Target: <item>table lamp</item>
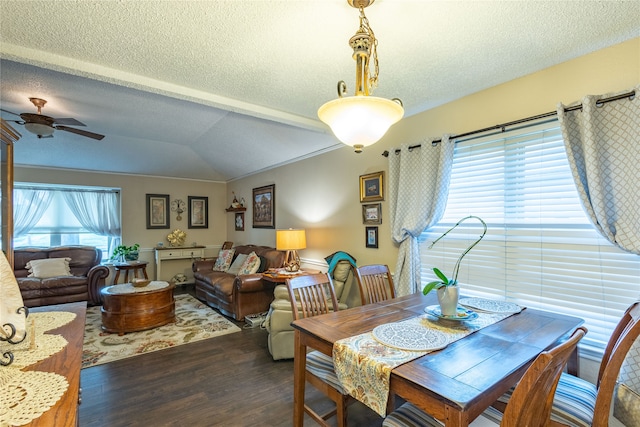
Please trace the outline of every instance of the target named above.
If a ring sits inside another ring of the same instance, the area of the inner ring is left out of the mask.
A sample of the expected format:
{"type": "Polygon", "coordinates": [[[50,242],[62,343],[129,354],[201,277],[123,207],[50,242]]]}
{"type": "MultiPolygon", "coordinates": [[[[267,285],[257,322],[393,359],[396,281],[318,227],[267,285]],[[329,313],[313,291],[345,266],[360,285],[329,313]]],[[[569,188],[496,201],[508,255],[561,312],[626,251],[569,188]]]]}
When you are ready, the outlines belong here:
{"type": "Polygon", "coordinates": [[[284,230],[276,230],[276,250],[286,250],[286,253],[284,267],[286,271],[295,272],[299,270],[300,266],[300,261],[297,250],[306,248],[306,239],[305,230],[299,229],[288,229],[284,230]]]}

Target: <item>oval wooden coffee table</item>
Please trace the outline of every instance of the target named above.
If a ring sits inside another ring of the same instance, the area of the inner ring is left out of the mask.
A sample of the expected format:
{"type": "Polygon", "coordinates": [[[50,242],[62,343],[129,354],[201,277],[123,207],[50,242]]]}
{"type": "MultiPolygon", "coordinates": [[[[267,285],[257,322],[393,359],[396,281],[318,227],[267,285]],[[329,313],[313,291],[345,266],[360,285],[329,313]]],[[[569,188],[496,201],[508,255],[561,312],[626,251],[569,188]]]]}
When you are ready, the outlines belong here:
{"type": "Polygon", "coordinates": [[[166,324],[175,321],[175,301],[173,295],[174,285],[163,281],[151,281],[146,287],[135,287],[129,283],[115,285],[106,287],[101,290],[103,305],[101,310],[102,318],[102,329],[108,332],[117,333],[121,336],[125,333],[145,330],[155,328],[166,324]]]}

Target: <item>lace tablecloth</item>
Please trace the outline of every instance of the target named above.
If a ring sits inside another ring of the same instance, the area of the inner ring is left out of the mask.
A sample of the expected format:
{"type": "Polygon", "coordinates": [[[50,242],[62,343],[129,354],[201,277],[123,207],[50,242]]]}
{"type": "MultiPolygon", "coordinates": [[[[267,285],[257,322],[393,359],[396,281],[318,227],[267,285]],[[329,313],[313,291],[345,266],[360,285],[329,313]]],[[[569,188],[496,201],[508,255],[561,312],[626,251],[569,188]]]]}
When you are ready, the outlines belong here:
{"type": "Polygon", "coordinates": [[[507,318],[514,313],[478,313],[477,317],[463,321],[441,321],[429,315],[424,315],[391,325],[392,332],[406,330],[407,336],[398,336],[390,338],[404,344],[389,346],[380,342],[394,334],[375,334],[370,332],[337,341],[333,348],[333,358],[336,374],[346,392],[384,417],[389,393],[389,382],[392,369],[402,364],[444,347],[478,330],[507,318]],[[420,344],[415,343],[416,327],[431,329],[433,333],[425,334],[428,340],[425,345],[424,341],[420,344]],[[432,349],[414,352],[413,348],[432,349]],[[439,342],[444,335],[446,343],[439,342]]]}
{"type": "Polygon", "coordinates": [[[103,293],[104,292],[115,295],[132,293],[145,292],[153,290],[157,290],[165,288],[169,286],[169,283],[165,281],[151,281],[148,285],[140,287],[136,287],[129,283],[113,285],[103,289],[103,293]]]}

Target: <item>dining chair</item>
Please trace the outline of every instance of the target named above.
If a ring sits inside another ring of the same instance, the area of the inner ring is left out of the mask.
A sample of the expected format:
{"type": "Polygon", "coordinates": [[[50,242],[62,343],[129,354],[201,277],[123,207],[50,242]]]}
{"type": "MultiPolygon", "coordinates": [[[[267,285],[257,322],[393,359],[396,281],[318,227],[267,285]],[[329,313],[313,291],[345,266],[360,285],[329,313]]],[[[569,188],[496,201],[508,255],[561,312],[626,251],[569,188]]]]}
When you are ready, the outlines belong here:
{"type": "MultiPolygon", "coordinates": [[[[354,400],[343,390],[335,372],[332,357],[317,351],[309,351],[306,357],[306,365],[305,380],[335,402],[335,408],[324,414],[319,414],[305,403],[304,411],[320,425],[329,426],[327,422],[333,415],[337,415],[337,423],[339,427],[347,426],[347,405],[354,400]]],[[[326,274],[315,274],[294,277],[286,280],[287,287],[292,308],[293,320],[315,316],[338,310],[338,304],[331,277],[326,274]]]]}
{"type": "MultiPolygon", "coordinates": [[[[618,378],[623,363],[634,345],[637,352],[640,330],[640,302],[636,302],[628,307],[613,332],[605,349],[598,373],[596,384],[566,373],[561,375],[555,395],[551,416],[552,420],[561,425],[593,427],[608,427],[612,403],[616,389],[624,385],[618,378]]],[[[499,399],[503,402],[508,402],[509,395],[507,394],[499,399]]],[[[636,420],[636,425],[640,425],[640,420],[636,420]]],[[[640,356],[634,355],[639,360],[640,356]]]]}
{"type": "Polygon", "coordinates": [[[360,292],[362,305],[370,304],[389,299],[395,298],[395,290],[393,280],[387,265],[376,264],[363,266],[356,268],[356,276],[360,292]]]}
{"type": "Polygon", "coordinates": [[[614,396],[613,411],[613,416],[619,421],[626,426],[640,426],[640,339],[637,339],[628,352],[622,365],[618,379],[618,386],[614,396]]]}
{"type": "MultiPolygon", "coordinates": [[[[550,417],[554,393],[563,370],[569,358],[579,342],[586,333],[588,329],[579,326],[568,339],[550,350],[541,352],[529,367],[515,388],[510,400],[503,413],[490,406],[480,417],[469,425],[472,426],[487,425],[488,420],[503,427],[540,427],[552,425],[550,417]]],[[[414,405],[408,402],[389,415],[383,421],[383,427],[438,427],[443,426],[436,419],[422,411],[414,405]]]]}

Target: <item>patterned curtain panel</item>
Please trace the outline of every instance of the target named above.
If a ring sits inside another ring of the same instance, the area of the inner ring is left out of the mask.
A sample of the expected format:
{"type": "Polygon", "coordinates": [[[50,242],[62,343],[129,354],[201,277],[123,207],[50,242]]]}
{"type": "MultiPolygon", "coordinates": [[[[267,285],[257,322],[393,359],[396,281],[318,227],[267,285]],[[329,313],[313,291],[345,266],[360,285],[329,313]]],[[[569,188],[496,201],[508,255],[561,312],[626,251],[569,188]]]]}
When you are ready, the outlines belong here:
{"type": "Polygon", "coordinates": [[[399,246],[399,251],[394,278],[397,296],[402,296],[417,292],[420,288],[420,254],[418,240],[421,233],[438,222],[444,213],[448,194],[454,148],[454,143],[449,141],[449,135],[444,135],[436,146],[432,145],[433,138],[423,141],[420,148],[409,149],[409,144],[401,145],[399,154],[392,150],[389,156],[389,185],[390,215],[392,238],[399,246]]]}
{"type": "Polygon", "coordinates": [[[612,95],[586,96],[582,102],[582,110],[565,112],[565,106],[560,104],[557,111],[574,180],[584,208],[595,227],[605,238],[622,249],[640,255],[640,85],[634,89],[636,94],[632,100],[626,99],[599,104],[596,101],[612,95]]]}

